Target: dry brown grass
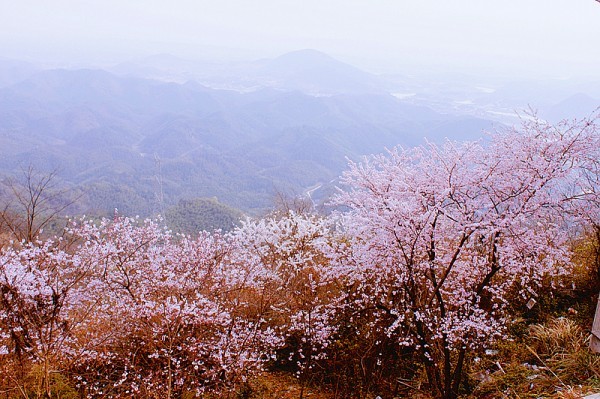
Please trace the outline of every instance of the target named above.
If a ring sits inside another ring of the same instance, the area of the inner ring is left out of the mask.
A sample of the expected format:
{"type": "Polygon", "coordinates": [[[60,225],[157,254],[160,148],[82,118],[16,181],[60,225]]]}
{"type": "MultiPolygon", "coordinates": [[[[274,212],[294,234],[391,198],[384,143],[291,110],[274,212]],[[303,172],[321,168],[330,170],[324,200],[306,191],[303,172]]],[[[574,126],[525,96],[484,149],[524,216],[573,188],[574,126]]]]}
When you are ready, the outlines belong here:
{"type": "Polygon", "coordinates": [[[551,398],[568,399],[581,398],[587,394],[600,391],[600,356],[592,353],[588,348],[588,334],[572,320],[564,318],[555,318],[544,324],[536,324],[529,327],[528,333],[515,342],[503,342],[498,345],[499,352],[496,357],[483,362],[480,372],[489,377],[477,386],[471,398],[551,398]]]}

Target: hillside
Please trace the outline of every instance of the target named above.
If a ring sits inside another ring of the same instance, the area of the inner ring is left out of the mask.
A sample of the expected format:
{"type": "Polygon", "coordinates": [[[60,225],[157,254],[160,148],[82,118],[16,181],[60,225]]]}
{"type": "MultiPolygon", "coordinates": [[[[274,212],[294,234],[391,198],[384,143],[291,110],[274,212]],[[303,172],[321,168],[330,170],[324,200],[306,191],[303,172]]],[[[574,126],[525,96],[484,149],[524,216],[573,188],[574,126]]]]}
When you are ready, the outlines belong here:
{"type": "MultiPolygon", "coordinates": [[[[306,188],[334,181],[346,167],[346,158],[355,159],[364,154],[380,152],[395,145],[410,146],[421,143],[424,137],[438,142],[450,134],[457,139],[478,138],[483,130],[493,126],[489,120],[463,115],[442,114],[424,106],[409,104],[377,88],[376,77],[315,51],[302,51],[255,63],[252,76],[276,82],[248,92],[213,89],[195,82],[175,83],[114,74],[103,70],[44,70],[0,89],[0,172],[10,176],[21,166],[32,164],[43,171],[58,168],[65,183],[85,192],[83,208],[102,214],[111,214],[115,207],[127,214],[149,215],[176,204],[181,198],[215,197],[223,203],[253,214],[269,207],[275,192],[302,193],[306,188]],[[313,95],[317,86],[329,95],[313,95]]],[[[322,200],[322,190],[316,190],[312,199],[322,200]]]]}

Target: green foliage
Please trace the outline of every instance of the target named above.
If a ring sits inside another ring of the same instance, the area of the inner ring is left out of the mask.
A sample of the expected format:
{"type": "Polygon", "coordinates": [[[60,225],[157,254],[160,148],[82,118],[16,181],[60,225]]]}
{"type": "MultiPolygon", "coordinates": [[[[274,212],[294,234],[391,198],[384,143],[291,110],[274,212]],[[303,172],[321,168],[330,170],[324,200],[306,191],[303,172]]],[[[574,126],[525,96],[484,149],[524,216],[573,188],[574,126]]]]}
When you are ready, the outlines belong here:
{"type": "Polygon", "coordinates": [[[216,231],[214,230],[229,231],[239,224],[242,214],[240,211],[218,202],[217,198],[196,198],[189,200],[182,200],[175,206],[168,209],[165,214],[166,221],[169,227],[175,232],[185,234],[194,235],[201,231],[216,231]]]}
{"type": "Polygon", "coordinates": [[[153,194],[143,187],[140,187],[139,183],[132,185],[103,181],[97,181],[84,186],[84,194],[80,206],[84,209],[86,214],[91,214],[95,216],[112,217],[116,208],[122,215],[138,214],[142,216],[148,216],[152,214],[153,198],[153,194]]]}

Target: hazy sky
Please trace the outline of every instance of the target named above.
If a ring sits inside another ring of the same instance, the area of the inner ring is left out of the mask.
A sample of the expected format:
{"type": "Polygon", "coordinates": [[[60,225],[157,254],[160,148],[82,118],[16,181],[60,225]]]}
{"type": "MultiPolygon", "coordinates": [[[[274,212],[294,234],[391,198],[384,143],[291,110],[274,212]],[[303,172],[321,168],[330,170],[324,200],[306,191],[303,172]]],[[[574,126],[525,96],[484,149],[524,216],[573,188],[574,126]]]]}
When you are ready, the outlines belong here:
{"type": "Polygon", "coordinates": [[[384,70],[438,67],[459,70],[525,71],[544,74],[587,75],[600,74],[600,3],[594,0],[334,0],[103,0],[99,1],[79,0],[0,0],[0,56],[35,59],[110,62],[156,53],[167,53],[194,58],[214,56],[237,58],[272,57],[288,51],[305,48],[314,48],[371,70],[384,70]]]}

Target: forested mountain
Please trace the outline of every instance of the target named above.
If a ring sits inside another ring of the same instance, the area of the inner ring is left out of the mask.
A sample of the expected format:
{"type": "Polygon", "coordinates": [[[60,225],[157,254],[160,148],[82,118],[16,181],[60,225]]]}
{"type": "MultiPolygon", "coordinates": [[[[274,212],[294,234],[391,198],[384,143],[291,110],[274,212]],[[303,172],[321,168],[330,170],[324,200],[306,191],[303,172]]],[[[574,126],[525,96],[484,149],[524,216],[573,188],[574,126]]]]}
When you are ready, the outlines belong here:
{"type": "Polygon", "coordinates": [[[180,200],[178,204],[166,210],[165,214],[166,224],[173,230],[185,234],[194,235],[201,231],[230,231],[235,227],[239,226],[243,216],[241,212],[220,203],[215,198],[197,198],[192,200],[180,200]]]}
{"type": "MultiPolygon", "coordinates": [[[[19,167],[31,164],[42,170],[59,169],[63,182],[81,189],[83,209],[105,215],[117,207],[121,213],[147,215],[159,212],[185,198],[216,197],[221,202],[248,212],[257,212],[268,207],[275,192],[302,194],[307,188],[330,184],[346,166],[346,157],[354,158],[400,144],[408,146],[420,143],[423,139],[440,140],[447,136],[463,139],[480,137],[483,129],[493,127],[489,120],[468,116],[442,114],[424,106],[409,104],[379,89],[376,77],[316,52],[304,51],[257,63],[251,75],[261,86],[251,90],[236,91],[210,88],[193,81],[177,83],[114,74],[103,70],[82,69],[78,70],[57,69],[40,71],[16,83],[0,88],[0,169],[4,175],[14,174],[19,167]]],[[[313,199],[320,199],[322,190],[315,190],[313,199]]]]}

